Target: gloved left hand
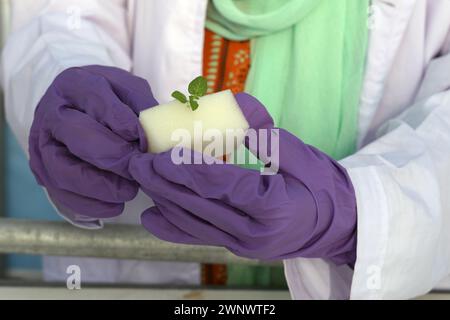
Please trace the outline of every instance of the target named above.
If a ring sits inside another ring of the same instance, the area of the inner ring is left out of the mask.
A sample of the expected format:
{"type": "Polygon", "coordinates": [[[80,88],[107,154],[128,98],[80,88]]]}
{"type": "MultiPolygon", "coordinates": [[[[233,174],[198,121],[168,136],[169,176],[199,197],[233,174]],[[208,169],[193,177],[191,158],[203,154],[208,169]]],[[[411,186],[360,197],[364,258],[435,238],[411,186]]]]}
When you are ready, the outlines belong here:
{"type": "MultiPolygon", "coordinates": [[[[313,257],[328,258],[337,263],[354,263],[356,252],[356,200],[351,182],[344,168],[319,150],[305,144],[287,131],[279,129],[279,172],[274,175],[261,175],[259,171],[246,169],[229,164],[173,164],[170,152],[156,155],[145,154],[133,157],[130,162],[130,173],[140,184],[143,190],[153,198],[157,206],[146,210],[141,217],[145,228],[161,239],[179,243],[224,246],[237,255],[260,259],[281,259],[297,257],[313,257]]],[[[265,108],[254,98],[244,93],[236,97],[252,129],[271,128],[273,123],[265,108]]],[[[256,154],[268,154],[263,150],[251,150],[256,154]]],[[[203,157],[199,153],[192,152],[194,157],[203,157]]]]}
{"type": "Polygon", "coordinates": [[[128,173],[128,160],[135,154],[147,151],[146,142],[144,133],[139,123],[138,116],[139,111],[157,104],[146,81],[118,68],[102,66],[87,66],[67,69],[57,76],[37,106],[29,138],[30,166],[39,183],[44,186],[56,205],[71,222],[84,225],[98,221],[94,218],[108,218],[119,215],[123,210],[125,202],[134,198],[138,191],[138,185],[128,173]]]}

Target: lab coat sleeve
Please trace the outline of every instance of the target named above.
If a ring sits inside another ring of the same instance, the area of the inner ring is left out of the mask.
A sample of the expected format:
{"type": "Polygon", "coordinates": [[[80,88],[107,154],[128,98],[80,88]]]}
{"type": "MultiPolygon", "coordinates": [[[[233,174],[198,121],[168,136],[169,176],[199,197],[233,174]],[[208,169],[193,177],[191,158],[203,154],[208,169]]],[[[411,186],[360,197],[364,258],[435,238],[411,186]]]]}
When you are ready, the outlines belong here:
{"type": "MultiPolygon", "coordinates": [[[[8,123],[26,154],[28,155],[28,137],[37,104],[57,74],[70,67],[94,64],[116,66],[127,70],[131,69],[130,56],[130,43],[127,16],[127,0],[27,0],[11,1],[11,30],[2,53],[1,80],[5,98],[5,112],[8,123]]],[[[56,203],[53,203],[60,214],[71,223],[86,228],[98,228],[102,226],[101,221],[77,215],[68,211],[56,203]]]]}
{"type": "Polygon", "coordinates": [[[127,2],[123,0],[25,0],[11,1],[11,31],[7,39],[2,55],[1,79],[5,98],[5,108],[7,121],[26,153],[28,149],[28,136],[34,114],[34,110],[38,102],[57,74],[69,67],[93,64],[108,65],[119,67],[129,70],[131,65],[129,55],[130,43],[126,9],[127,2]]]}
{"type": "Polygon", "coordinates": [[[380,128],[376,140],[353,155],[341,161],[348,171],[356,191],[358,214],[357,259],[353,274],[347,266],[338,267],[324,260],[293,259],[285,261],[286,275],[293,298],[308,298],[401,299],[410,298],[427,293],[450,273],[450,53],[444,51],[442,56],[432,60],[428,66],[414,105],[398,117],[390,121],[380,128]]]}

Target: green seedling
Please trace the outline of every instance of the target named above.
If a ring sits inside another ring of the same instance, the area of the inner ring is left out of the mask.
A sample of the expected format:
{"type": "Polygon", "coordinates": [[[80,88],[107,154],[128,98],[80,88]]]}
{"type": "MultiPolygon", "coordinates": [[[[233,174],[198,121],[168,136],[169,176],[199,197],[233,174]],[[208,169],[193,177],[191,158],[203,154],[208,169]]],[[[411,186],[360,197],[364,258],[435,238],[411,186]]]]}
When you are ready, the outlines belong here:
{"type": "Polygon", "coordinates": [[[188,99],[186,95],[179,91],[174,91],[171,96],[180,102],[185,104],[189,107],[194,111],[199,107],[198,99],[206,94],[207,90],[207,82],[205,78],[200,76],[190,82],[188,86],[188,91],[190,94],[188,99]]]}

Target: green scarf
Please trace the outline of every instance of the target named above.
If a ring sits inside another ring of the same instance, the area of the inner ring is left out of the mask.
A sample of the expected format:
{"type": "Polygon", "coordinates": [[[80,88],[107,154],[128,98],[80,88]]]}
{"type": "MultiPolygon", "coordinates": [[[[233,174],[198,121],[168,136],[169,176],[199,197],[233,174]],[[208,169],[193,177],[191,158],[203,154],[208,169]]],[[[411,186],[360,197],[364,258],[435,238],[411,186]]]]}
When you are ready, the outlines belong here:
{"type": "MultiPolygon", "coordinates": [[[[247,80],[246,91],[255,96],[266,106],[278,126],[287,130],[336,159],[340,159],[354,152],[356,148],[358,105],[364,70],[367,44],[367,10],[369,0],[210,0],[208,8],[206,27],[216,33],[230,40],[251,40],[251,66],[247,80]]],[[[244,267],[230,266],[229,271],[230,283],[260,284],[271,285],[273,276],[268,273],[266,268],[258,267],[262,279],[244,267]]]]}
{"type": "Polygon", "coordinates": [[[356,143],[358,108],[358,104],[365,62],[367,35],[367,16],[368,0],[212,0],[208,8],[207,28],[224,37],[233,40],[251,39],[251,66],[245,90],[257,97],[268,109],[278,126],[282,127],[335,158],[339,159],[354,152],[356,143]]]}

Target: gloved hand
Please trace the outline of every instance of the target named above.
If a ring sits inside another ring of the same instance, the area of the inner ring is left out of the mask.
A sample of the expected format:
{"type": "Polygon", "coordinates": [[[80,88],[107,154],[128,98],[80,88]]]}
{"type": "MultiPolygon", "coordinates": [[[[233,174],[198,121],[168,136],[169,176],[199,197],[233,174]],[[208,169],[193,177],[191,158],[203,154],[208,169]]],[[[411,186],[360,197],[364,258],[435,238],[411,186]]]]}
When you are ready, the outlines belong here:
{"type": "MultiPolygon", "coordinates": [[[[171,161],[170,152],[154,155],[149,154],[134,156],[130,163],[130,173],[139,183],[144,191],[152,197],[157,206],[146,210],[142,215],[142,223],[147,230],[161,239],[179,243],[223,246],[239,256],[261,259],[281,259],[297,257],[313,257],[328,258],[339,264],[354,262],[356,253],[356,200],[351,182],[344,168],[319,150],[305,144],[287,131],[279,129],[279,172],[275,175],[260,175],[259,171],[246,169],[230,164],[188,164],[176,165],[171,161]]],[[[265,108],[255,98],[241,93],[237,99],[251,127],[255,129],[271,128],[273,123],[265,108]]],[[[202,157],[199,153],[192,152],[194,157],[202,157]]],[[[257,154],[259,150],[250,150],[257,154]]]]}
{"type": "Polygon", "coordinates": [[[147,147],[145,137],[138,120],[139,111],[157,104],[146,81],[118,68],[99,66],[87,66],[67,69],[57,76],[44,95],[37,106],[29,137],[30,166],[40,185],[44,186],[57,207],[64,209],[66,217],[74,223],[88,223],[98,218],[107,218],[119,215],[123,210],[125,202],[134,198],[138,190],[138,185],[128,173],[128,160],[135,154],[146,151],[147,147]]]}

